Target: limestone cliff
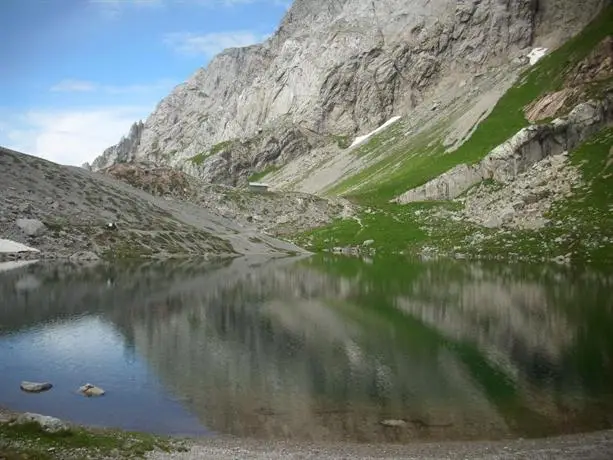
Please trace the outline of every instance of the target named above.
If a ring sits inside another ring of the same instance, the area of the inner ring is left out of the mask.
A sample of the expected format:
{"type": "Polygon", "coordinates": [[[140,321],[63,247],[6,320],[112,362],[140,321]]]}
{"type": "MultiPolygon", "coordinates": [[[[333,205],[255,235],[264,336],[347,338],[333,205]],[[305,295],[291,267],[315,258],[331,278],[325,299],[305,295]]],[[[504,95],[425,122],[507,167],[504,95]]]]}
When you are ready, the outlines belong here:
{"type": "Polygon", "coordinates": [[[118,163],[123,163],[132,160],[136,153],[140,144],[142,134],[144,129],[144,125],[142,121],[138,121],[131,126],[128,136],[122,138],[118,144],[108,148],[97,158],[92,162],[91,166],[87,164],[86,169],[90,169],[97,170],[102,169],[110,165],[118,163]]]}
{"type": "Polygon", "coordinates": [[[491,66],[499,66],[525,54],[533,45],[556,46],[583,27],[608,1],[602,0],[573,1],[569,0],[380,0],[296,0],[272,37],[262,44],[224,51],[161,101],[142,127],[135,124],[127,138],[108,150],[94,162],[93,169],[100,169],[127,159],[148,160],[181,168],[208,181],[235,185],[245,180],[251,172],[273,165],[280,166],[318,146],[375,128],[393,116],[405,113],[421,103],[443,78],[465,73],[475,74],[491,66]]]}

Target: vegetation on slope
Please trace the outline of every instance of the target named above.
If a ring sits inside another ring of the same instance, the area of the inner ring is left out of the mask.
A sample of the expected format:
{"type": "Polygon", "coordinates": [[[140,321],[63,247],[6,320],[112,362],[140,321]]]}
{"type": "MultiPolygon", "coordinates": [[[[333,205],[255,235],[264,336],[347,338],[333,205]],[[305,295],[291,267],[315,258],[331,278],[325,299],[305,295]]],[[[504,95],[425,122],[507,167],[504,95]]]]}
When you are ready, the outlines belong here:
{"type": "MultiPolygon", "coordinates": [[[[607,216],[613,211],[609,204],[612,197],[604,192],[612,187],[610,149],[613,144],[611,130],[606,130],[571,154],[571,163],[580,166],[585,186],[575,190],[573,198],[557,203],[548,216],[553,225],[537,231],[509,231],[488,229],[472,224],[440,217],[447,210],[462,206],[457,202],[417,203],[406,205],[388,204],[389,200],[405,191],[423,184],[460,163],[476,163],[495,147],[529,124],[524,115],[524,108],[533,101],[546,94],[560,89],[571,71],[606,37],[613,34],[613,7],[609,7],[580,34],[527,70],[518,81],[499,101],[489,116],[481,122],[470,138],[453,153],[446,153],[441,141],[445,129],[444,123],[409,140],[403,139],[398,124],[379,134],[356,151],[356,155],[382,155],[382,159],[331,189],[328,194],[341,194],[369,208],[353,220],[339,220],[324,228],[297,235],[295,241],[314,251],[346,246],[358,246],[373,238],[378,253],[417,253],[430,244],[445,253],[467,256],[516,258],[536,261],[569,254],[573,260],[589,263],[613,263],[613,235],[608,234],[613,224],[607,216]],[[476,234],[483,242],[473,244],[476,234]]],[[[593,85],[592,91],[599,91],[609,86],[611,81],[593,85]]]]}
{"type": "Polygon", "coordinates": [[[275,172],[280,169],[280,167],[275,165],[269,165],[263,170],[259,172],[256,172],[249,176],[248,181],[251,182],[258,182],[266,176],[270,174],[275,172]]]}
{"type": "Polygon", "coordinates": [[[226,149],[232,145],[236,141],[232,140],[223,141],[214,145],[207,151],[202,152],[190,158],[189,157],[189,161],[196,166],[202,165],[206,159],[226,149]]]}
{"type": "Polygon", "coordinates": [[[144,458],[146,453],[155,450],[169,451],[185,449],[179,441],[175,441],[162,437],[116,430],[92,430],[81,428],[73,428],[55,433],[46,432],[36,423],[13,425],[6,423],[0,423],[0,458],[19,460],[29,459],[34,460],[100,458],[118,458],[127,459],[144,458]]]}
{"type": "Polygon", "coordinates": [[[489,116],[481,122],[471,137],[453,153],[446,153],[441,141],[444,124],[414,138],[400,139],[400,125],[396,125],[376,135],[356,151],[356,155],[384,154],[383,158],[368,168],[338,184],[329,193],[333,195],[342,194],[366,204],[381,204],[410,189],[423,184],[461,163],[477,163],[495,147],[529,124],[524,115],[524,107],[544,94],[561,89],[570,71],[582,60],[605,38],[613,33],[613,7],[607,7],[600,16],[581,33],[528,69],[515,85],[500,99],[489,116]],[[377,149],[382,145],[386,149],[377,149]]]}

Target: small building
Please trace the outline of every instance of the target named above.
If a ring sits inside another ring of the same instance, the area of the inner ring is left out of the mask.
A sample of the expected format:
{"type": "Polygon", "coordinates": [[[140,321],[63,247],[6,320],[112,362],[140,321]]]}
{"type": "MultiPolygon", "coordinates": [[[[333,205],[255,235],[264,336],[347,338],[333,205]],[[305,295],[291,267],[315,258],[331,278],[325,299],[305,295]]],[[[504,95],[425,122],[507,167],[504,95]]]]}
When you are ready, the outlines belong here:
{"type": "Polygon", "coordinates": [[[253,182],[249,182],[249,187],[250,191],[259,192],[267,192],[269,188],[269,184],[263,183],[253,182]]]}

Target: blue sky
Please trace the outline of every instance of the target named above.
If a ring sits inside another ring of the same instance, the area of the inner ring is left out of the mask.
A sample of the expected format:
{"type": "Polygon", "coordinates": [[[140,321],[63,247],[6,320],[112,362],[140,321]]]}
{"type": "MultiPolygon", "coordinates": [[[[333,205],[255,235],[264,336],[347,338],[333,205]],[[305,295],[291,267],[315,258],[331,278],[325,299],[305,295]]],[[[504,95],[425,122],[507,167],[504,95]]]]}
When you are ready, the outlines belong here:
{"type": "Polygon", "coordinates": [[[275,30],[291,2],[287,0],[0,0],[0,17],[3,23],[0,32],[0,144],[63,164],[79,165],[92,159],[127,133],[132,122],[146,118],[161,99],[224,48],[248,45],[262,41],[275,30]]]}

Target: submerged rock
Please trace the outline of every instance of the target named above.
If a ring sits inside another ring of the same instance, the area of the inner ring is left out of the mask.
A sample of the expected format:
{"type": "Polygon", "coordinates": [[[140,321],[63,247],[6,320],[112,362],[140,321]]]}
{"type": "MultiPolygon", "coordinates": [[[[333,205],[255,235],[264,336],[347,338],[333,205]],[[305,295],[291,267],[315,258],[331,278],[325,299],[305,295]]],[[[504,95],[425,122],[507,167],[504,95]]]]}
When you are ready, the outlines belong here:
{"type": "Polygon", "coordinates": [[[53,386],[50,382],[41,382],[43,383],[36,382],[22,381],[20,385],[21,390],[28,392],[37,393],[46,391],[50,390],[53,386]]]}
{"type": "Polygon", "coordinates": [[[101,396],[105,394],[105,392],[103,389],[88,383],[87,383],[79,388],[79,392],[86,396],[90,397],[95,396],[101,396]]]}
{"type": "Polygon", "coordinates": [[[14,423],[15,424],[19,425],[31,423],[37,423],[45,431],[51,433],[55,433],[69,430],[69,425],[57,418],[33,413],[25,413],[18,416],[14,423]]]}

